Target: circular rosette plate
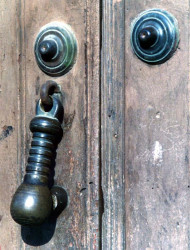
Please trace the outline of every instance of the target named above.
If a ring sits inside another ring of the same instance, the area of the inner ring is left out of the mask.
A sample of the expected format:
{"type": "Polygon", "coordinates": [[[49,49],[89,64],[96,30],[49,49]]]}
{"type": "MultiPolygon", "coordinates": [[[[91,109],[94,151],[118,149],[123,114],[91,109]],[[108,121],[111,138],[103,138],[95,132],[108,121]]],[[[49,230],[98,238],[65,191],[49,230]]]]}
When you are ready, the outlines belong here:
{"type": "Polygon", "coordinates": [[[150,64],[159,64],[164,62],[172,56],[177,48],[179,41],[179,32],[177,20],[176,21],[175,17],[166,11],[159,9],[151,9],[141,13],[131,24],[131,45],[135,54],[142,60],[150,64]]]}
{"type": "Polygon", "coordinates": [[[40,69],[45,73],[51,76],[60,76],[66,74],[73,66],[75,62],[77,53],[77,42],[74,34],[70,27],[64,23],[58,22],[52,22],[42,27],[36,39],[34,50],[35,55],[37,63],[40,69]]]}

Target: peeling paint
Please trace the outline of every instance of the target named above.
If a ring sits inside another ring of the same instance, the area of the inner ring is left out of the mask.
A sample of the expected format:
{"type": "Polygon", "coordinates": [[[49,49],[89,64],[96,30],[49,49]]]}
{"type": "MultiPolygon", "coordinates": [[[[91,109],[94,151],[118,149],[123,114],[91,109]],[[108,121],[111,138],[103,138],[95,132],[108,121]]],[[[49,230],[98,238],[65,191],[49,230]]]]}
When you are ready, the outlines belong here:
{"type": "Polygon", "coordinates": [[[154,164],[161,163],[163,160],[163,150],[162,146],[159,141],[155,141],[153,153],[153,160],[154,164]]]}

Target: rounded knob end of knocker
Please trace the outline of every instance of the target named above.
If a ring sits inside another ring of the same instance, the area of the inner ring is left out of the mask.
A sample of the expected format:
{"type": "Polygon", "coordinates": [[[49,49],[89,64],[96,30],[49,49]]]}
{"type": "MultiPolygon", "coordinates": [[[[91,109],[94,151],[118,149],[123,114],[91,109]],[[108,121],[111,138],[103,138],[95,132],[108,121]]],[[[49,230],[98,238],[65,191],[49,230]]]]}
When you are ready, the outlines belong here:
{"type": "Polygon", "coordinates": [[[11,207],[10,209],[12,218],[19,224],[21,225],[28,226],[38,225],[43,223],[50,215],[53,208],[53,205],[52,196],[48,186],[42,185],[35,185],[24,183],[22,183],[14,195],[11,203],[11,207]]]}

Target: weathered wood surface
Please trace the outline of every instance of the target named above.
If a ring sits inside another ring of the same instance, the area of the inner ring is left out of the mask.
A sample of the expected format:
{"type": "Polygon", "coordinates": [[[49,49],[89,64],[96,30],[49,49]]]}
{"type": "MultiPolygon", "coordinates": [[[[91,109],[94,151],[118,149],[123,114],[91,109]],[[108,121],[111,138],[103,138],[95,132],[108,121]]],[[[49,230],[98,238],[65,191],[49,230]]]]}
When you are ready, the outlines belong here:
{"type": "Polygon", "coordinates": [[[11,1],[8,6],[5,0],[0,5],[2,25],[0,33],[1,37],[1,91],[0,95],[1,111],[1,121],[2,137],[1,141],[0,182],[1,191],[0,198],[0,228],[1,232],[0,243],[0,249],[53,249],[99,249],[99,233],[99,134],[99,25],[99,5],[97,1],[82,0],[72,1],[56,1],[46,0],[22,1],[11,1]],[[55,172],[55,184],[65,187],[69,196],[69,205],[58,219],[56,225],[50,225],[45,228],[32,230],[24,228],[20,231],[20,227],[13,222],[10,216],[9,209],[11,198],[21,180],[21,172],[23,177],[30,144],[31,136],[29,129],[29,123],[35,112],[35,103],[39,97],[40,86],[47,80],[52,79],[40,71],[35,61],[33,50],[36,36],[40,28],[51,21],[62,21],[70,25],[75,33],[78,41],[78,54],[76,63],[73,68],[67,75],[55,79],[62,87],[64,93],[65,123],[63,139],[58,148],[55,172]]]}
{"type": "Polygon", "coordinates": [[[102,8],[103,13],[102,48],[102,59],[101,104],[101,128],[102,134],[101,138],[102,152],[102,184],[104,203],[104,210],[102,224],[102,249],[122,249],[125,244],[125,216],[124,175],[124,117],[124,110],[125,98],[124,94],[125,76],[125,28],[124,19],[125,15],[124,8],[124,0],[120,1],[104,0],[102,8]]]}
{"type": "Polygon", "coordinates": [[[177,0],[158,1],[154,0],[102,0],[102,38],[101,129],[101,160],[99,156],[100,151],[99,136],[99,106],[100,102],[99,73],[100,32],[99,27],[99,2],[94,0],[60,1],[41,0],[0,2],[1,20],[1,57],[0,70],[1,74],[0,91],[1,116],[0,153],[0,249],[102,249],[118,249],[165,249],[175,249],[179,250],[190,249],[189,234],[189,115],[189,44],[188,31],[189,2],[177,0]],[[35,102],[39,97],[39,90],[42,83],[50,78],[40,71],[35,62],[33,51],[34,41],[40,27],[51,21],[65,21],[72,27],[78,40],[79,51],[76,64],[68,74],[55,80],[61,85],[64,92],[65,122],[64,138],[58,148],[55,183],[66,188],[69,195],[69,205],[59,218],[56,225],[51,225],[42,230],[21,230],[11,219],[9,209],[11,198],[23,175],[31,138],[28,125],[35,112],[35,102]],[[142,62],[132,53],[130,43],[130,22],[143,10],[156,7],[168,10],[178,19],[180,30],[180,45],[175,55],[167,62],[158,66],[151,66],[142,62]],[[100,201],[103,190],[104,204],[100,201]],[[102,161],[102,174],[98,171],[102,161]],[[102,220],[102,243],[101,239],[101,218],[102,220]],[[102,184],[101,192],[100,180],[102,184]]]}
{"type": "Polygon", "coordinates": [[[189,37],[188,33],[189,1],[171,0],[164,1],[148,0],[126,0],[124,5],[124,1],[111,1],[103,1],[103,30],[102,43],[103,47],[102,64],[102,182],[104,197],[103,236],[103,249],[129,249],[133,250],[154,249],[177,249],[181,250],[190,249],[189,234],[189,181],[189,96],[188,92],[189,80],[189,37]],[[158,66],[151,66],[142,62],[133,54],[130,44],[130,23],[140,12],[151,8],[161,8],[169,11],[179,20],[180,34],[180,40],[179,48],[173,57],[167,62],[158,66]],[[125,35],[125,46],[123,41],[125,35]],[[123,16],[125,10],[125,19],[123,16]]]}
{"type": "Polygon", "coordinates": [[[19,228],[10,217],[9,210],[12,195],[20,181],[21,173],[20,162],[21,164],[21,146],[20,139],[22,135],[20,128],[21,121],[20,110],[18,106],[18,98],[21,93],[20,91],[19,78],[19,67],[18,63],[19,57],[18,58],[20,47],[19,42],[20,38],[19,29],[19,11],[17,8],[17,1],[10,1],[8,5],[6,1],[0,1],[0,24],[1,22],[0,37],[1,42],[0,45],[0,107],[1,105],[0,114],[0,191],[0,249],[11,249],[9,248],[16,249],[20,245],[19,228]]]}
{"type": "Polygon", "coordinates": [[[189,1],[172,0],[162,1],[140,1],[126,0],[126,19],[125,23],[126,33],[126,65],[125,82],[126,86],[125,93],[125,146],[126,216],[126,249],[177,249],[182,250],[190,248],[189,235],[190,224],[189,219],[189,206],[190,198],[189,185],[190,181],[189,170],[189,96],[188,92],[189,80],[189,36],[188,32],[189,20],[189,1]],[[131,50],[129,38],[130,29],[129,25],[131,21],[140,12],[146,9],[155,8],[165,9],[172,13],[177,19],[179,23],[180,33],[180,41],[179,48],[171,59],[167,62],[158,66],[150,66],[142,62],[134,56],[131,50]]]}
{"type": "Polygon", "coordinates": [[[98,149],[99,105],[99,71],[99,8],[98,3],[87,1],[54,1],[47,0],[42,2],[42,1],[25,2],[25,6],[24,10],[25,16],[23,26],[25,30],[25,35],[24,39],[25,49],[24,55],[26,59],[25,80],[26,98],[30,98],[26,104],[27,122],[34,111],[35,106],[34,101],[38,96],[39,85],[49,78],[42,73],[38,68],[34,60],[33,51],[33,46],[35,38],[40,27],[49,22],[54,21],[63,21],[70,25],[75,33],[78,41],[78,55],[76,63],[72,70],[66,75],[55,80],[61,84],[65,98],[64,102],[65,114],[65,133],[62,141],[58,149],[55,180],[56,184],[64,186],[68,192],[69,196],[69,205],[59,218],[54,235],[50,242],[40,249],[47,249],[47,247],[54,249],[84,249],[88,247],[97,247],[99,238],[98,230],[99,220],[98,216],[99,210],[98,202],[99,196],[99,179],[97,178],[99,171],[98,149]],[[92,34],[91,30],[95,31],[92,34]]]}

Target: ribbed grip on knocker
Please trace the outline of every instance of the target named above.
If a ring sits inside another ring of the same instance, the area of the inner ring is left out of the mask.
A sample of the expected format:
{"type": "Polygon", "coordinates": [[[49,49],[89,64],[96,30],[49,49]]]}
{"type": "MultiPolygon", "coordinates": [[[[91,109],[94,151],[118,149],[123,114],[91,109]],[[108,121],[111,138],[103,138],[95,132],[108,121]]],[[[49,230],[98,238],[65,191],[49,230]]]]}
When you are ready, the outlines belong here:
{"type": "Polygon", "coordinates": [[[51,96],[52,100],[52,108],[46,113],[42,106],[40,99],[38,102],[36,108],[36,116],[32,120],[30,124],[30,129],[33,134],[33,138],[31,144],[31,148],[29,152],[28,163],[26,167],[26,173],[24,177],[24,181],[17,190],[13,197],[11,205],[11,214],[14,220],[18,223],[22,225],[35,225],[43,223],[50,215],[53,209],[53,203],[52,194],[48,186],[49,184],[49,176],[52,171],[52,166],[53,168],[56,152],[56,148],[62,137],[63,133],[62,129],[61,124],[63,117],[63,107],[60,98],[59,94],[55,94],[51,96]]]}

